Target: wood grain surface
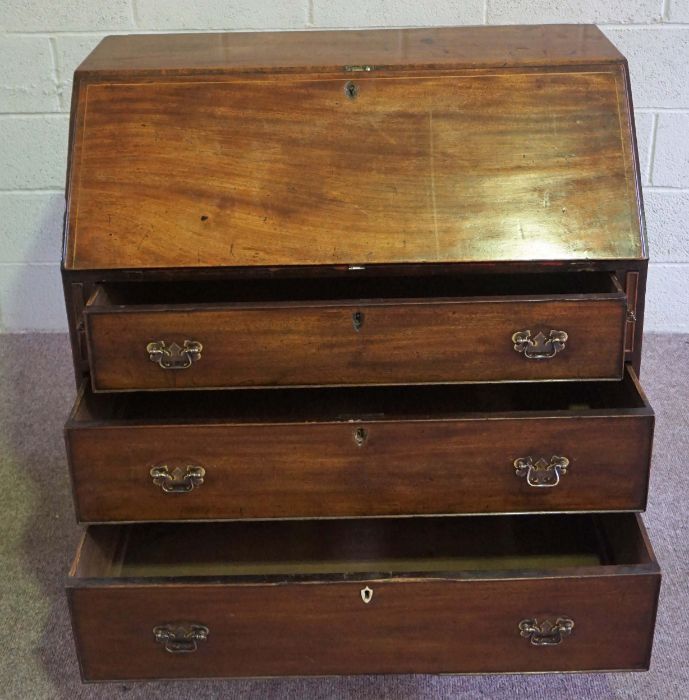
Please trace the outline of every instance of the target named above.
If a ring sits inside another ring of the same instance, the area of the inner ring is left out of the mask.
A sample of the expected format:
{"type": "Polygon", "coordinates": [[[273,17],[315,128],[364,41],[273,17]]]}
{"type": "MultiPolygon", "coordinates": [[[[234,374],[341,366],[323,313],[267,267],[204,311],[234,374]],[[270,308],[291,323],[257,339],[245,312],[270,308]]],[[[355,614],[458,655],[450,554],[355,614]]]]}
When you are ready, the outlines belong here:
{"type": "Polygon", "coordinates": [[[493,581],[371,582],[253,586],[193,585],[96,587],[70,590],[70,600],[83,677],[88,680],[294,675],[325,675],[385,673],[467,673],[646,669],[649,663],[659,576],[651,574],[614,577],[510,580],[493,581]],[[193,654],[177,655],[165,652],[153,639],[153,626],[183,620],[207,625],[211,633],[193,654]],[[552,619],[566,615],[575,621],[573,634],[556,647],[536,647],[519,635],[518,623],[525,618],[552,619]],[[363,605],[359,590],[369,583],[374,595],[369,605],[363,605]]]}
{"type": "Polygon", "coordinates": [[[288,302],[182,306],[91,306],[85,314],[93,389],[100,391],[265,386],[348,385],[528,380],[622,378],[625,298],[585,298],[525,300],[506,297],[498,299],[288,302]],[[514,349],[513,333],[527,329],[548,335],[552,329],[568,332],[566,348],[548,360],[530,360],[514,349]],[[202,357],[185,370],[165,370],[150,360],[146,348],[149,342],[162,341],[182,345],[187,340],[203,343],[202,357]],[[355,314],[362,314],[363,322],[357,331],[354,324],[355,314]]]}
{"type": "Polygon", "coordinates": [[[340,70],[349,65],[373,65],[376,69],[464,67],[519,65],[526,66],[570,65],[624,61],[623,56],[595,25],[569,25],[462,27],[328,31],[200,33],[111,36],[105,38],[77,69],[76,79],[107,74],[124,75],[158,74],[162,71],[173,74],[216,73],[307,72],[315,70],[340,70]]]}
{"type": "Polygon", "coordinates": [[[65,266],[68,270],[232,266],[353,265],[516,260],[643,259],[625,72],[619,63],[584,68],[490,69],[423,74],[343,73],[246,77],[214,74],[191,78],[117,79],[84,83],[75,105],[70,173],[65,266]]]}
{"type": "Polygon", "coordinates": [[[625,514],[602,516],[448,518],[228,524],[104,526],[88,528],[70,576],[69,599],[83,676],[87,680],[369,673],[507,672],[642,669],[648,666],[660,579],[658,566],[639,517],[625,514]],[[183,622],[207,625],[209,636],[193,653],[171,654],[153,640],[154,626],[183,622]],[[566,616],[574,621],[573,633],[556,646],[536,647],[519,634],[518,622],[530,618],[554,620],[566,616]],[[447,568],[423,568],[429,559],[442,561],[447,568]],[[366,604],[360,592],[368,585],[373,595],[366,604]],[[222,567],[236,573],[218,575],[222,567]]]}
{"type": "MultiPolygon", "coordinates": [[[[535,410],[510,411],[507,405],[476,416],[469,408],[450,417],[418,396],[418,411],[428,418],[370,415],[365,403],[335,422],[326,417],[304,420],[297,415],[278,423],[267,408],[264,419],[249,415],[243,423],[230,418],[190,416],[184,421],[170,419],[150,402],[146,418],[135,418],[118,411],[115,419],[69,421],[66,434],[77,516],[81,522],[208,520],[255,518],[290,518],[595,510],[641,510],[645,508],[654,418],[648,405],[550,412],[533,401],[535,410]],[[555,488],[533,488],[515,474],[514,460],[526,457],[550,461],[554,454],[569,459],[569,469],[555,488]],[[150,469],[162,465],[184,472],[190,464],[205,468],[204,483],[185,494],[166,493],[151,480],[150,469]]],[[[271,404],[270,395],[256,401],[271,404]]]]}

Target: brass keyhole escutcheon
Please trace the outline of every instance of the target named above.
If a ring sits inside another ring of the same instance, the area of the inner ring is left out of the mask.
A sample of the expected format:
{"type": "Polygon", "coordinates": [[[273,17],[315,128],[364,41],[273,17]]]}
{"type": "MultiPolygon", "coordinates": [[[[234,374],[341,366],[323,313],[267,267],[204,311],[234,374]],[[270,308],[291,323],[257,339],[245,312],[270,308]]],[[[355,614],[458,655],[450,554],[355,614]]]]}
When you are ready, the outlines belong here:
{"type": "Polygon", "coordinates": [[[364,313],[360,311],[357,311],[352,314],[352,323],[354,328],[358,333],[363,325],[364,321],[364,313]]]}
{"type": "Polygon", "coordinates": [[[344,87],[344,91],[347,97],[352,100],[356,99],[359,93],[359,89],[357,85],[352,81],[347,81],[344,87]]]}
{"type": "Polygon", "coordinates": [[[364,427],[360,427],[355,430],[354,435],[354,440],[357,446],[362,447],[367,440],[368,436],[368,432],[364,427]]]}
{"type": "Polygon", "coordinates": [[[363,603],[367,604],[371,602],[373,595],[373,591],[370,587],[366,586],[365,588],[361,589],[360,593],[363,603]]]}

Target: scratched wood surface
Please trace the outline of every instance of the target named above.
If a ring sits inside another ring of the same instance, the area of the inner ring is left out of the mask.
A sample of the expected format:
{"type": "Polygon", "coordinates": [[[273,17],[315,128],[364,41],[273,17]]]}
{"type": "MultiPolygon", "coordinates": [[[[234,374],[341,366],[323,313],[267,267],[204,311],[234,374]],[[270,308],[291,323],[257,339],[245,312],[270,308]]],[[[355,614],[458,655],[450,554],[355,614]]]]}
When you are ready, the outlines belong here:
{"type": "Polygon", "coordinates": [[[77,269],[308,265],[529,260],[626,259],[642,257],[632,148],[622,67],[608,64],[574,69],[476,70],[469,73],[411,74],[272,75],[246,78],[219,75],[85,83],[78,96],[71,168],[66,268],[77,269]]]}

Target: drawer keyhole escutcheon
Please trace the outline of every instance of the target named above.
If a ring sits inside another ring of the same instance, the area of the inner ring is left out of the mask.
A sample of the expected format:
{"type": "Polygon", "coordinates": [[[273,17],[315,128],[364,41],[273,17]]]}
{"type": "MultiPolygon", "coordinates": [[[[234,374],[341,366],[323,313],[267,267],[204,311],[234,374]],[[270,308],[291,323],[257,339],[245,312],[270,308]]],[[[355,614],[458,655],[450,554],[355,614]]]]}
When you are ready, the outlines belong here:
{"type": "Polygon", "coordinates": [[[154,484],[161,487],[162,491],[166,493],[173,493],[182,494],[190,492],[204,483],[205,469],[200,466],[188,465],[185,471],[180,467],[176,467],[171,473],[167,465],[161,465],[152,468],[149,473],[154,484]]]}
{"type": "Polygon", "coordinates": [[[548,619],[538,622],[536,618],[525,619],[520,622],[518,626],[521,637],[529,639],[530,643],[535,646],[552,646],[559,645],[565,638],[571,634],[574,627],[574,621],[566,617],[559,617],[553,622],[548,619]]]}
{"type": "Polygon", "coordinates": [[[347,81],[344,87],[344,91],[347,97],[351,100],[356,99],[359,93],[359,89],[357,85],[352,81],[347,81]]]}
{"type": "Polygon", "coordinates": [[[530,457],[517,458],[514,463],[515,474],[520,477],[526,477],[527,484],[531,487],[536,488],[551,488],[559,485],[561,477],[567,473],[570,462],[568,458],[560,456],[552,456],[549,461],[542,457],[535,461],[530,457]]]}
{"type": "Polygon", "coordinates": [[[199,642],[205,642],[209,634],[209,627],[198,623],[170,623],[157,626],[153,628],[153,633],[155,641],[163,646],[166,652],[175,654],[197,652],[199,642]]]}
{"type": "Polygon", "coordinates": [[[371,601],[373,596],[373,591],[370,587],[366,586],[365,588],[361,589],[360,593],[363,603],[368,605],[371,601]]]}
{"type": "Polygon", "coordinates": [[[352,323],[355,331],[359,332],[364,322],[364,313],[360,311],[357,311],[352,314],[352,323]]]}
{"type": "Polygon", "coordinates": [[[199,341],[185,340],[181,346],[174,342],[169,345],[164,341],[158,341],[147,343],[146,350],[151,361],[157,364],[163,369],[177,370],[190,368],[192,363],[201,359],[201,354],[204,347],[199,341]]]}
{"type": "Polygon", "coordinates": [[[515,351],[524,355],[525,358],[535,360],[551,359],[558,353],[565,349],[568,338],[568,334],[564,331],[551,330],[547,337],[540,330],[533,338],[531,329],[515,332],[512,337],[513,346],[515,351]]]}
{"type": "Polygon", "coordinates": [[[355,443],[358,447],[362,447],[366,442],[368,438],[368,432],[365,428],[361,427],[355,430],[354,435],[354,439],[355,443]]]}

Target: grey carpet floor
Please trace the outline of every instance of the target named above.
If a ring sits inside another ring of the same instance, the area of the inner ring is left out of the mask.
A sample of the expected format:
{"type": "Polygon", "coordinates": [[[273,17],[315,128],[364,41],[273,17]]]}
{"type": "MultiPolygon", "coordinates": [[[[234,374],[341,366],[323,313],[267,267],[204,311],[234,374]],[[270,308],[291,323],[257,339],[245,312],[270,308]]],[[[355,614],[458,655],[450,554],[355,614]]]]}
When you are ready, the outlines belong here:
{"type": "MultiPolygon", "coordinates": [[[[509,676],[395,676],[243,681],[84,685],[80,681],[63,589],[64,581],[81,531],[74,521],[61,429],[74,396],[67,336],[30,334],[0,336],[0,671],[0,698],[121,698],[177,698],[310,698],[397,699],[428,698],[582,699],[595,698],[689,698],[689,404],[689,336],[650,336],[646,339],[642,379],[657,414],[657,422],[649,505],[645,520],[664,574],[651,671],[647,673],[509,676]]],[[[625,619],[614,622],[624,628],[625,619]]]]}

